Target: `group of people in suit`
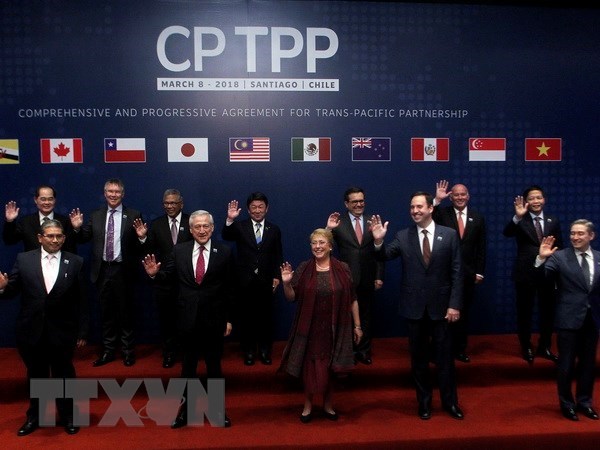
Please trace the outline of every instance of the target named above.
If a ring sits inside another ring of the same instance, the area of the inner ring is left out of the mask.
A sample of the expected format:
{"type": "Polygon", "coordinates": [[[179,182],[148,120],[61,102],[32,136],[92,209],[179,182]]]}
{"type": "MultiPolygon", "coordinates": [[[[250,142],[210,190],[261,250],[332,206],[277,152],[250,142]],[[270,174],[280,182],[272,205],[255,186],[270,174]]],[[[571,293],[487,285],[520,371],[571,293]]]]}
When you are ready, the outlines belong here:
{"type": "MultiPolygon", "coordinates": [[[[252,366],[257,358],[266,366],[272,363],[273,294],[283,279],[285,297],[296,301],[297,281],[288,262],[284,263],[280,227],[266,219],[269,203],[264,193],[254,192],[246,200],[248,219],[238,220],[241,212],[237,199],[229,202],[221,237],[235,243],[235,249],[212,239],[215,223],[209,211],[200,210],[185,215],[181,192],[169,188],[162,197],[165,214],[147,226],[138,210],[123,206],[124,185],[120,179],[108,179],[103,187],[106,205],[92,212],[87,223],[76,207],[67,218],[54,212],[56,195],[52,186],[40,186],[33,197],[39,212],[21,218],[15,201],[6,204],[3,237],[5,244],[24,243],[24,253],[19,254],[11,275],[0,274],[0,297],[22,295],[17,345],[30,377],[75,377],[71,359],[76,346],[85,344],[88,317],[82,272],[83,259],[76,255],[77,244],[92,241],[90,278],[97,290],[101,307],[102,351],[93,366],[101,366],[115,360],[119,345],[124,365],[135,365],[133,322],[133,280],[143,257],[143,268],[152,279],[153,293],[159,308],[164,368],[173,367],[179,350],[182,354],[182,378],[196,378],[199,355],[204,355],[208,377],[222,377],[221,365],[224,337],[231,334],[234,323],[238,323],[243,363],[252,366]],[[69,311],[64,323],[48,312],[50,307],[69,311]],[[44,264],[47,254],[58,256],[58,268],[47,269],[44,264]],[[59,327],[61,339],[46,339],[46,332],[59,327]],[[56,283],[40,284],[47,275],[56,283]]],[[[432,388],[428,364],[436,363],[442,408],[456,419],[465,418],[458,402],[454,361],[470,362],[467,346],[469,308],[475,298],[475,286],[484,280],[486,245],[486,219],[470,206],[467,186],[438,181],[435,197],[421,190],[410,197],[410,214],[414,224],[385,243],[388,226],[378,215],[367,215],[364,189],[352,186],[344,194],[345,213],[332,212],[322,232],[337,257],[326,261],[342,274],[337,258],[347,269],[353,296],[344,298],[344,320],[353,321],[354,338],[344,340],[344,346],[350,345],[353,363],[372,364],[372,309],[376,291],[383,286],[386,261],[400,257],[402,276],[399,311],[407,321],[412,375],[415,383],[419,418],[431,418],[432,388]],[[448,197],[452,205],[440,205],[448,197]]],[[[594,237],[593,223],[583,220],[572,223],[570,232],[572,248],[563,249],[559,219],[544,213],[545,197],[540,186],[532,186],[514,200],[515,214],[503,231],[505,236],[517,239],[517,254],[514,272],[517,310],[517,330],[523,358],[531,364],[536,355],[558,363],[559,407],[566,418],[577,421],[577,410],[592,419],[598,418],[591,402],[599,322],[600,256],[588,246],[594,237]],[[589,255],[589,285],[574,287],[573,277],[581,277],[581,268],[574,268],[575,254],[579,249],[589,255]],[[531,342],[533,309],[537,298],[540,315],[540,339],[535,353],[531,342]],[[551,351],[553,326],[558,329],[558,356],[551,351]],[[570,393],[570,382],[577,375],[578,383],[576,399],[570,393]]],[[[38,427],[37,407],[32,399],[26,421],[17,434],[26,436],[38,427]]],[[[72,405],[56,403],[67,433],[74,434],[79,430],[72,424],[72,405]]],[[[183,404],[172,426],[176,429],[187,424],[188,405],[183,404]]],[[[327,395],[324,400],[327,417],[338,418],[327,395]]],[[[313,401],[306,402],[301,421],[308,422],[313,401]]],[[[229,427],[232,421],[224,414],[222,424],[229,427]]]]}

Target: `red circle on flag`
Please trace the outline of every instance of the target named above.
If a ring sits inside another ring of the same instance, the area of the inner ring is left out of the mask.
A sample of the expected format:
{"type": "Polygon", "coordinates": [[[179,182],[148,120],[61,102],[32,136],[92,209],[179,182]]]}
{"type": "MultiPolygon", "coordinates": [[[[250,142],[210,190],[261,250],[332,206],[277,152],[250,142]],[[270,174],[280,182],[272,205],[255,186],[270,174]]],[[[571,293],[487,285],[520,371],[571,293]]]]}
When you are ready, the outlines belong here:
{"type": "Polygon", "coordinates": [[[181,150],[182,155],[186,157],[190,157],[195,153],[195,149],[194,145],[190,143],[187,143],[182,145],[181,150]]]}

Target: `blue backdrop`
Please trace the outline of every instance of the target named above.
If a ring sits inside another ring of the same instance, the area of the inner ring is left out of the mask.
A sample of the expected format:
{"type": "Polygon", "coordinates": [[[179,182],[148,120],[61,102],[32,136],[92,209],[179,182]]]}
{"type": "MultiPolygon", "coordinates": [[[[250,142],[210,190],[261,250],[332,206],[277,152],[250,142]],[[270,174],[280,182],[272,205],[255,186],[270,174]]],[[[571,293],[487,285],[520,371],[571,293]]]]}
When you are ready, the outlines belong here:
{"type": "MultiPolygon", "coordinates": [[[[594,9],[386,2],[297,1],[65,1],[8,0],[1,5],[0,144],[18,155],[18,165],[0,157],[1,201],[17,200],[23,215],[35,212],[32,196],[36,185],[48,182],[57,188],[59,213],[79,206],[86,214],[103,203],[102,187],[107,177],[122,177],[126,186],[125,204],[140,209],[148,222],[161,214],[162,192],[167,188],[180,188],[185,198],[185,210],[208,209],[221,229],[229,199],[244,201],[250,191],[261,190],[270,197],[269,218],[282,228],[285,257],[295,265],[309,256],[308,234],[325,223],[330,212],[343,210],[343,192],[349,185],[361,185],[367,193],[367,210],[381,214],[393,232],[410,224],[408,205],[410,192],[424,189],[433,192],[439,178],[468,185],[473,206],[485,214],[488,224],[488,268],[473,311],[473,333],[512,333],[515,329],[515,307],[510,272],[515,251],[513,241],[502,237],[503,226],[513,216],[512,201],[529,184],[541,184],[547,192],[547,210],[559,216],[566,230],[573,219],[585,217],[597,222],[600,193],[598,170],[600,55],[599,11],[594,9]],[[145,163],[105,163],[105,138],[145,138],[145,163]],[[82,139],[82,163],[42,163],[40,139],[82,139]],[[316,137],[332,139],[330,162],[292,162],[291,138],[316,137]],[[230,138],[269,137],[268,161],[230,162],[230,138]],[[411,138],[449,138],[448,162],[411,161],[411,138]],[[390,156],[382,161],[353,161],[352,137],[390,138],[390,156]],[[506,138],[505,161],[469,161],[469,138],[473,137],[506,138]],[[563,150],[559,161],[525,161],[525,138],[560,138],[563,150]],[[194,139],[206,147],[206,161],[170,162],[168,138],[194,139]]],[[[403,336],[404,324],[397,314],[399,262],[389,262],[384,289],[378,293],[375,322],[377,336],[403,336]]],[[[138,324],[140,341],[154,341],[157,335],[157,322],[147,283],[139,281],[138,324]]],[[[18,299],[0,302],[0,345],[14,345],[14,325],[18,307],[18,299]]],[[[295,308],[277,295],[277,339],[285,339],[295,308]]],[[[9,271],[21,246],[0,246],[0,270],[9,271]]],[[[95,338],[99,334],[96,303],[92,301],[95,338]]],[[[82,246],[79,253],[89,256],[89,246],[82,246]]]]}

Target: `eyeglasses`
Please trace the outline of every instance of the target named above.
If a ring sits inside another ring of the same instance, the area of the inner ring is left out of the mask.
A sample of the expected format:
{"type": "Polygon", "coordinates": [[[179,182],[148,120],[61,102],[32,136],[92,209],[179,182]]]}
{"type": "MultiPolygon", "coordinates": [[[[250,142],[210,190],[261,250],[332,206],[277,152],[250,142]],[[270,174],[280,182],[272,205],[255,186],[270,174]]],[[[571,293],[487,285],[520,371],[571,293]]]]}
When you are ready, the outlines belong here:
{"type": "Polygon", "coordinates": [[[55,201],[55,198],[53,197],[38,197],[38,200],[42,202],[51,202],[55,201]]]}
{"type": "Polygon", "coordinates": [[[43,234],[42,236],[50,240],[61,240],[65,238],[65,235],[63,234],[43,234]]]}
{"type": "Polygon", "coordinates": [[[171,206],[175,206],[183,202],[179,201],[176,201],[178,202],[163,202],[163,206],[167,207],[171,206]]]}
{"type": "Polygon", "coordinates": [[[364,204],[365,202],[364,198],[359,200],[352,200],[348,202],[351,204],[364,204]]]}

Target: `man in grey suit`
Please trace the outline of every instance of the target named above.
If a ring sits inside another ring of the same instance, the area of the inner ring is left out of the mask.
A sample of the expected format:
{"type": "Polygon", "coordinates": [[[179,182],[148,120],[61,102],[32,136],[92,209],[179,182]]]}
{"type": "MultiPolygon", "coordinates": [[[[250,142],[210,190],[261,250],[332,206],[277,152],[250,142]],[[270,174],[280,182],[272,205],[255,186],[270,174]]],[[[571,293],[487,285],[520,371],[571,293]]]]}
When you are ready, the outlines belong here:
{"type": "Polygon", "coordinates": [[[399,308],[400,314],[407,319],[412,376],[415,382],[419,417],[424,420],[431,419],[432,386],[429,367],[430,347],[434,350],[442,407],[452,418],[463,419],[464,415],[459,406],[456,386],[454,361],[448,324],[459,320],[462,306],[462,275],[459,238],[457,232],[450,228],[438,225],[432,220],[433,198],[429,193],[418,191],[411,196],[410,213],[415,225],[398,232],[390,244],[384,245],[383,241],[387,232],[388,222],[382,223],[380,216],[372,216],[372,232],[378,259],[388,260],[400,257],[402,261],[402,275],[399,308]]]}
{"type": "Polygon", "coordinates": [[[344,194],[344,203],[347,210],[346,215],[335,212],[330,215],[327,222],[327,228],[331,229],[340,259],[348,264],[351,270],[353,283],[355,287],[358,301],[360,320],[363,333],[363,337],[358,344],[354,342],[354,359],[367,365],[372,363],[372,350],[371,346],[372,330],[372,308],[376,290],[383,286],[385,263],[376,259],[373,243],[373,237],[368,225],[367,215],[365,211],[365,194],[363,189],[359,187],[349,187],[344,194]]]}
{"type": "Polygon", "coordinates": [[[555,246],[556,240],[553,236],[544,237],[534,266],[539,267],[543,265],[546,277],[558,285],[558,295],[555,318],[555,324],[557,331],[558,357],[558,367],[557,384],[560,409],[564,417],[574,421],[578,421],[577,410],[592,420],[598,420],[599,416],[593,407],[592,399],[595,371],[595,365],[600,319],[600,252],[592,249],[589,245],[595,236],[593,223],[585,219],[578,219],[570,225],[570,240],[573,247],[560,250],[555,246]],[[574,377],[576,381],[576,397],[573,396],[571,387],[574,377]]]}
{"type": "MultiPolygon", "coordinates": [[[[38,233],[38,241],[41,246],[36,249],[18,254],[16,262],[10,275],[0,273],[0,297],[12,297],[21,294],[21,305],[16,328],[17,348],[27,369],[27,380],[51,378],[75,378],[75,369],[72,362],[75,348],[85,345],[86,341],[88,312],[83,273],[83,257],[61,250],[65,240],[65,235],[62,225],[58,220],[50,219],[45,222],[38,233]]],[[[67,434],[76,434],[80,429],[73,424],[73,400],[58,398],[55,403],[67,434]]],[[[27,419],[16,434],[24,436],[34,432],[40,425],[39,399],[32,397],[27,412],[27,419]]]]}
{"type": "Polygon", "coordinates": [[[117,343],[120,339],[124,366],[131,366],[135,364],[133,311],[134,299],[133,283],[139,270],[139,259],[142,253],[142,243],[139,238],[143,235],[144,226],[139,210],[125,207],[122,203],[125,192],[124,183],[118,179],[108,179],[104,186],[104,194],[107,204],[93,211],[87,224],[83,225],[83,215],[79,209],[74,209],[70,215],[71,223],[79,243],[92,242],[91,269],[91,281],[96,285],[100,300],[102,329],[102,341],[103,351],[101,356],[92,364],[96,367],[104,365],[114,360],[117,343]]]}

